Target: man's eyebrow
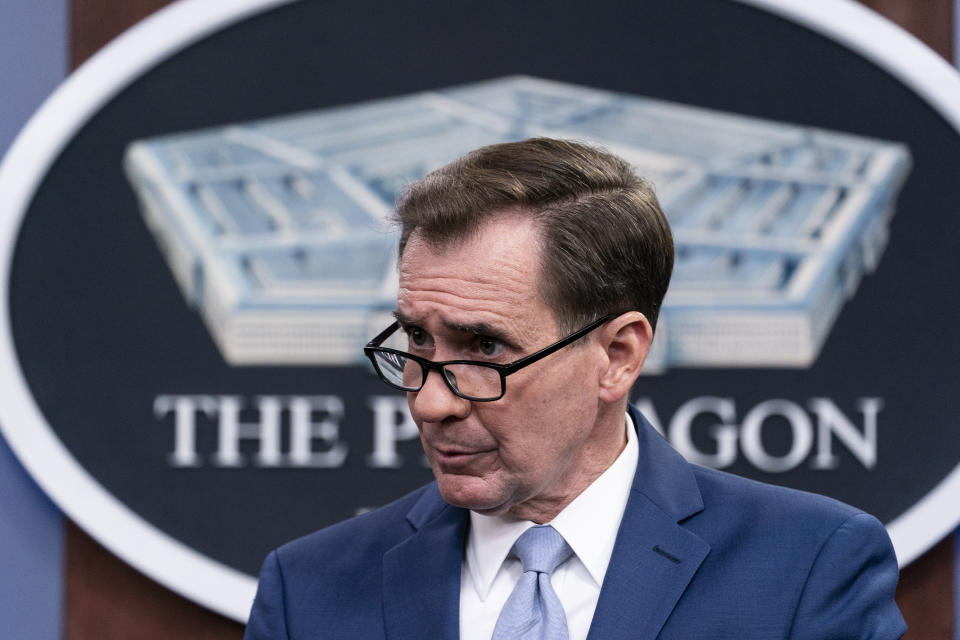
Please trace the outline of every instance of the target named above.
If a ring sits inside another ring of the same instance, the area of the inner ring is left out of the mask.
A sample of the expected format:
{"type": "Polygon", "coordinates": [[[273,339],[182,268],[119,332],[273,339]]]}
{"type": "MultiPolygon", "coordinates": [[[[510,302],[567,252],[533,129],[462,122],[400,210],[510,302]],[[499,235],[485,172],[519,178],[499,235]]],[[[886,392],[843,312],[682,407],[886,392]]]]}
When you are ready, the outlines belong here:
{"type": "Polygon", "coordinates": [[[419,325],[420,321],[409,316],[404,315],[398,310],[394,310],[392,314],[401,326],[415,325],[419,325]]]}
{"type": "Polygon", "coordinates": [[[508,338],[505,332],[498,328],[485,322],[467,323],[459,323],[442,320],[443,325],[452,330],[460,332],[467,333],[495,338],[504,342],[508,342],[508,338]]]}
{"type": "MultiPolygon", "coordinates": [[[[515,341],[503,330],[495,326],[485,322],[465,323],[458,323],[445,320],[441,320],[442,324],[446,327],[454,331],[489,337],[496,339],[511,347],[516,347],[515,341]]],[[[410,317],[403,314],[397,310],[392,313],[401,326],[421,326],[422,320],[410,317]]]]}

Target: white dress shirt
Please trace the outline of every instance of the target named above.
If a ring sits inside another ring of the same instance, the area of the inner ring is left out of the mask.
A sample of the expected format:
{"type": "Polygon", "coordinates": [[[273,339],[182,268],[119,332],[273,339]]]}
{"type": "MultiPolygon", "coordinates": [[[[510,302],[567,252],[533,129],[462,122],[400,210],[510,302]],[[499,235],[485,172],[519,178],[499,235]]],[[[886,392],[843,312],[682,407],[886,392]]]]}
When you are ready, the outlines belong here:
{"type": "MultiPolygon", "coordinates": [[[[566,612],[570,640],[586,640],[635,473],[638,457],[637,437],[629,414],[626,421],[627,445],[611,466],[549,523],[563,536],[574,552],[573,556],[553,572],[551,582],[566,612]]],[[[471,512],[469,533],[461,571],[460,610],[460,636],[462,640],[490,640],[501,610],[522,572],[521,562],[508,554],[515,541],[534,522],[512,520],[504,517],[483,515],[471,512]]]]}

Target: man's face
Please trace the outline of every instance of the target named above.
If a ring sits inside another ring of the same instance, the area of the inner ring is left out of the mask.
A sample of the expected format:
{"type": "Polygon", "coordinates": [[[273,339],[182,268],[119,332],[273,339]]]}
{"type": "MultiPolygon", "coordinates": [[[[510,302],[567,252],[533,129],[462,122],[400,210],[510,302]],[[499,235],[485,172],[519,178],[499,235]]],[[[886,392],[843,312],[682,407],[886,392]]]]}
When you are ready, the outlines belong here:
{"type": "MultiPolygon", "coordinates": [[[[409,405],[444,500],[452,504],[491,514],[505,513],[530,520],[562,508],[583,489],[584,478],[592,479],[611,462],[610,451],[602,451],[593,428],[598,413],[598,379],[604,364],[603,350],[592,334],[587,343],[568,347],[508,377],[505,397],[493,402],[473,402],[455,396],[436,372],[431,372],[421,391],[407,394],[409,405]]],[[[510,363],[561,338],[554,312],[541,300],[536,286],[539,275],[540,236],[530,218],[508,212],[492,217],[471,239],[439,251],[414,232],[408,242],[401,260],[398,315],[408,335],[408,351],[435,361],[466,359],[510,363]]]]}

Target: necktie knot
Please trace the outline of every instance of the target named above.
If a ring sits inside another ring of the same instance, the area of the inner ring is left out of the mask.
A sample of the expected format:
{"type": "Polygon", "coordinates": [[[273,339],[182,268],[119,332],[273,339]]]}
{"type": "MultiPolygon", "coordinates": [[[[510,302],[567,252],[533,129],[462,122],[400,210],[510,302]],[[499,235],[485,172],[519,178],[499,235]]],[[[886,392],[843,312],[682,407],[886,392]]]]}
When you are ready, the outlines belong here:
{"type": "Polygon", "coordinates": [[[525,572],[533,571],[549,575],[561,564],[570,558],[574,552],[559,532],[549,525],[542,525],[529,528],[518,538],[512,549],[513,554],[519,559],[525,572]]]}

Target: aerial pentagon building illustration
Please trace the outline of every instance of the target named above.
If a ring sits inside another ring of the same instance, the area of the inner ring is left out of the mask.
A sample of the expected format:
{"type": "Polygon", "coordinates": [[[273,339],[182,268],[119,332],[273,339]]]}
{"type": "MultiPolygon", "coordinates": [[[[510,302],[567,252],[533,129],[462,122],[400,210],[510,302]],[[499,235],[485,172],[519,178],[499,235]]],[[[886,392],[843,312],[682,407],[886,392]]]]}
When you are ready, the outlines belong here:
{"type": "Polygon", "coordinates": [[[674,230],[677,253],[675,271],[646,368],[655,372],[670,367],[806,367],[814,361],[845,301],[854,295],[861,277],[875,268],[885,246],[896,196],[911,167],[909,151],[901,144],[697,108],[684,105],[528,77],[516,76],[376,101],[134,142],[128,150],[124,166],[141,203],[143,214],[189,304],[199,310],[226,361],[232,364],[348,364],[362,361],[361,347],[390,321],[396,298],[396,232],[386,221],[402,186],[478,146],[536,136],[571,138],[602,146],[628,160],[654,187],[674,230]]]}

